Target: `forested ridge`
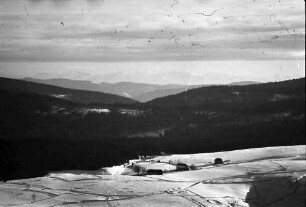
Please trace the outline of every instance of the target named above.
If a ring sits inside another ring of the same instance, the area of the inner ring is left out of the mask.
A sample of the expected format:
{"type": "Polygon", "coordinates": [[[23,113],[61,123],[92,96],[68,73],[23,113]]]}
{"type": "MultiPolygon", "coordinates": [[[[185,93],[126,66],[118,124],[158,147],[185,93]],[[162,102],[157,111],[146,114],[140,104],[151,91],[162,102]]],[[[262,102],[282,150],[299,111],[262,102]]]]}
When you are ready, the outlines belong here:
{"type": "Polygon", "coordinates": [[[195,89],[175,95],[157,99],[146,103],[124,104],[85,104],[43,95],[35,94],[24,91],[0,90],[1,101],[0,114],[0,163],[2,170],[0,174],[0,180],[23,178],[41,176],[51,171],[68,170],[96,170],[102,167],[120,164],[131,158],[136,158],[140,155],[156,155],[162,152],[170,153],[198,153],[258,147],[305,144],[305,78],[287,81],[243,86],[214,86],[195,89]],[[108,109],[108,113],[99,113],[87,109],[108,109]]]}

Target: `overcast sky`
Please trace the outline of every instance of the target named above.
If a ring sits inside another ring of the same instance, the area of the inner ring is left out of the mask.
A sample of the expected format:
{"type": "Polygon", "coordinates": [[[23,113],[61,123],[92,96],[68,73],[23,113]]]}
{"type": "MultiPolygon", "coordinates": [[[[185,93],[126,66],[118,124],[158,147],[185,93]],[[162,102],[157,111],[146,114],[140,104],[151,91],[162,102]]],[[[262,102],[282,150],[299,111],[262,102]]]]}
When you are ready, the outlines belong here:
{"type": "MultiPolygon", "coordinates": [[[[164,68],[168,72],[182,71],[191,72],[195,75],[200,74],[199,69],[203,68],[202,74],[213,73],[224,74],[224,70],[219,63],[228,61],[228,67],[233,69],[232,76],[256,77],[254,71],[250,71],[245,75],[239,74],[257,66],[271,71],[267,73],[272,81],[280,67],[288,72],[278,74],[284,78],[306,76],[303,67],[305,63],[305,13],[303,0],[0,0],[0,75],[7,76],[16,76],[17,67],[20,76],[29,75],[22,72],[31,70],[31,62],[34,70],[38,63],[42,65],[41,73],[46,74],[43,78],[62,76],[71,70],[73,63],[82,62],[83,68],[78,68],[78,72],[97,74],[115,73],[124,80],[123,73],[135,73],[144,62],[154,64],[158,62],[156,71],[151,64],[145,64],[148,68],[142,68],[147,74],[148,70],[158,75],[164,68]],[[192,68],[182,68],[178,61],[188,62],[189,67],[194,65],[194,61],[201,62],[196,64],[198,73],[194,72],[192,68]],[[62,72],[58,70],[50,71],[50,63],[67,63],[61,64],[62,72]],[[239,61],[243,62],[243,67],[238,70],[233,68],[239,67],[239,61]],[[131,67],[130,62],[134,63],[135,68],[131,67]],[[97,63],[98,70],[92,63],[97,63]],[[86,62],[91,66],[86,68],[86,62]],[[215,67],[211,62],[219,65],[215,67]]],[[[147,81],[139,77],[132,81],[139,82],[147,81]]],[[[84,77],[75,75],[75,79],[84,79],[84,77]]],[[[259,74],[263,77],[269,78],[264,74],[259,74]]],[[[125,81],[120,79],[115,78],[118,81],[125,81]]]]}

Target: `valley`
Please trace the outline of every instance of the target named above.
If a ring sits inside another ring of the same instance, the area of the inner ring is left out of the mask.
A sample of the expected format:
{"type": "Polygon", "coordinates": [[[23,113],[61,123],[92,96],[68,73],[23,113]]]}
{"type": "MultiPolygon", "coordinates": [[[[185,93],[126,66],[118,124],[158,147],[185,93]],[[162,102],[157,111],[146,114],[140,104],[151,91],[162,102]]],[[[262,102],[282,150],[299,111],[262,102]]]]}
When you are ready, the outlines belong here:
{"type": "Polygon", "coordinates": [[[57,89],[61,93],[67,89],[46,85],[35,85],[20,81],[0,79],[0,93],[2,98],[0,110],[0,119],[1,165],[6,167],[7,171],[2,171],[0,176],[1,180],[28,178],[44,175],[51,171],[68,170],[93,170],[122,163],[129,159],[134,159],[141,155],[158,155],[162,152],[169,154],[181,154],[209,152],[273,146],[284,146],[305,144],[305,78],[288,81],[253,85],[214,86],[204,87],[142,103],[130,101],[126,104],[127,99],[115,98],[116,102],[111,104],[107,101],[98,103],[96,97],[86,99],[87,95],[80,97],[81,93],[75,90],[74,94],[80,98],[68,99],[54,97],[49,91],[57,89]]]}

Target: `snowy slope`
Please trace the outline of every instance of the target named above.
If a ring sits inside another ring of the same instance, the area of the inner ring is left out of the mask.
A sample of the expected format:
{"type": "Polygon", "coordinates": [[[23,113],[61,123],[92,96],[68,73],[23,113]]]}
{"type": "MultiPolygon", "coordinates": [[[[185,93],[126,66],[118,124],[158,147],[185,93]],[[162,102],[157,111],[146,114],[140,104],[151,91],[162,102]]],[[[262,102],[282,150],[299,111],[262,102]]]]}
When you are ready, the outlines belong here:
{"type": "Polygon", "coordinates": [[[166,173],[169,168],[170,172],[159,175],[136,176],[120,175],[132,170],[122,165],[94,172],[66,172],[52,173],[45,177],[22,180],[17,180],[0,183],[0,206],[106,206],[214,206],[248,206],[253,207],[257,206],[286,207],[305,206],[306,196],[306,188],[305,184],[306,176],[306,146],[274,147],[233,151],[188,155],[176,155],[156,157],[150,162],[140,162],[133,165],[143,167],[147,169],[163,169],[166,173]],[[174,172],[172,166],[179,162],[197,166],[195,170],[179,172],[174,172]],[[211,163],[218,157],[226,160],[225,164],[215,165],[211,163]]]}

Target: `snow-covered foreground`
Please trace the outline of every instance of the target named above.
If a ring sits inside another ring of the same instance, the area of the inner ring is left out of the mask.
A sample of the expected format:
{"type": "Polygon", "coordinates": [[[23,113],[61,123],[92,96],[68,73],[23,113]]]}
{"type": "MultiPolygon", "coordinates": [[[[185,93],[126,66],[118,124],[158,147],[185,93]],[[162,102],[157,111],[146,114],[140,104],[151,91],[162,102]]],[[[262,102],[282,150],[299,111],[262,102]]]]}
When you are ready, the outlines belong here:
{"type": "Polygon", "coordinates": [[[54,206],[135,206],[139,207],[146,206],[229,206],[247,206],[304,207],[306,203],[306,187],[305,183],[306,177],[306,146],[275,147],[203,154],[163,156],[154,158],[150,163],[142,162],[133,165],[149,169],[160,169],[167,173],[160,175],[134,176],[122,174],[132,174],[132,170],[121,166],[106,169],[100,172],[80,172],[52,173],[45,177],[22,180],[17,180],[0,183],[0,206],[54,206]],[[184,163],[195,166],[196,170],[176,172],[173,167],[173,163],[184,163]],[[218,157],[226,161],[224,165],[215,165],[211,163],[218,157]]]}

